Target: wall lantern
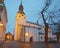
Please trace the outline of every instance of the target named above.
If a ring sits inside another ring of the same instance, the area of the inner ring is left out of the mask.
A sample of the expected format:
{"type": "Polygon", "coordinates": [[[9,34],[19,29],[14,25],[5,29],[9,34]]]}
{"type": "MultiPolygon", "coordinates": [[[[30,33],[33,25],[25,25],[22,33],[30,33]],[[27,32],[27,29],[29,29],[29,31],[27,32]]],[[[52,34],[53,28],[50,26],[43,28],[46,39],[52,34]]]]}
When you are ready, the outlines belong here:
{"type": "Polygon", "coordinates": [[[28,37],[28,32],[27,33],[26,31],[25,36],[28,37]]]}

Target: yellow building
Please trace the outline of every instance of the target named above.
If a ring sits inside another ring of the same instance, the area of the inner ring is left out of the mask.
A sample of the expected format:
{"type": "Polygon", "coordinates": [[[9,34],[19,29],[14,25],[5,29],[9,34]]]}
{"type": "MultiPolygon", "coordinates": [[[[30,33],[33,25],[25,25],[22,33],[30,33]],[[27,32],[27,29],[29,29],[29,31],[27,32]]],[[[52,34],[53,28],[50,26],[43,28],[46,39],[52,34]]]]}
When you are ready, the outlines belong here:
{"type": "Polygon", "coordinates": [[[13,36],[9,31],[7,34],[6,32],[5,40],[13,40],[13,36]]]}
{"type": "Polygon", "coordinates": [[[26,18],[25,20],[26,16],[24,12],[23,11],[22,1],[19,7],[19,10],[16,15],[16,20],[15,31],[14,36],[15,34],[14,39],[16,40],[20,40],[21,32],[22,32],[22,28],[24,27],[21,26],[26,24],[26,18]]]}

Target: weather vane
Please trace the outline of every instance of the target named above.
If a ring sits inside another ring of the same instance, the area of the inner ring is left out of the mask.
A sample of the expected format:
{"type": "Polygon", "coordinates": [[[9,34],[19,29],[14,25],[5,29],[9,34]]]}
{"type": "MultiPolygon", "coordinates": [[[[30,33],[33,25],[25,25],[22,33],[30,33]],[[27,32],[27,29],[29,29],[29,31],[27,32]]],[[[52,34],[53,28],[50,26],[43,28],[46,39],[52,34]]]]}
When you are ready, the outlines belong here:
{"type": "Polygon", "coordinates": [[[21,0],[21,4],[22,4],[22,0],[21,0]]]}

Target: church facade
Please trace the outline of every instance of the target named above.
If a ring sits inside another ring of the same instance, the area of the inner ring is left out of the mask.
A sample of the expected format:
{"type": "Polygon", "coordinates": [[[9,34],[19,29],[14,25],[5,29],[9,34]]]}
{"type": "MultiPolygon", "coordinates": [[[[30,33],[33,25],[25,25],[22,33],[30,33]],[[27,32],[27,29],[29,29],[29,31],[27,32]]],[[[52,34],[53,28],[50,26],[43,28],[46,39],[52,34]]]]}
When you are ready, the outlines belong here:
{"type": "MultiPolygon", "coordinates": [[[[43,30],[44,29],[44,27],[42,27],[38,24],[38,22],[37,23],[32,23],[32,22],[26,21],[26,15],[23,11],[24,8],[23,9],[22,0],[20,6],[19,6],[19,11],[17,12],[17,14],[16,14],[16,23],[15,23],[15,29],[14,29],[15,31],[14,31],[14,39],[15,41],[21,41],[21,42],[31,42],[32,40],[33,42],[39,42],[39,41],[43,41],[44,42],[45,41],[45,31],[43,30]],[[41,32],[41,31],[43,31],[41,32]],[[41,33],[40,32],[41,32],[41,33]],[[43,33],[42,33],[43,32],[43,33]]],[[[51,28],[48,29],[48,37],[49,39],[48,40],[53,37],[56,37],[55,35],[52,35],[52,29],[51,28]]]]}
{"type": "Polygon", "coordinates": [[[4,0],[0,0],[0,40],[3,40],[4,42],[5,38],[6,28],[7,21],[8,23],[7,18],[7,14],[6,7],[4,3],[4,0]]]}
{"type": "Polygon", "coordinates": [[[23,11],[24,7],[23,9],[22,1],[19,7],[19,10],[16,15],[16,22],[15,26],[14,39],[16,41],[26,42],[30,42],[32,40],[33,41],[39,41],[38,34],[38,30],[41,29],[40,25],[39,24],[26,21],[26,16],[24,12],[23,11]],[[31,38],[32,38],[33,39],[31,39],[31,38]]]}

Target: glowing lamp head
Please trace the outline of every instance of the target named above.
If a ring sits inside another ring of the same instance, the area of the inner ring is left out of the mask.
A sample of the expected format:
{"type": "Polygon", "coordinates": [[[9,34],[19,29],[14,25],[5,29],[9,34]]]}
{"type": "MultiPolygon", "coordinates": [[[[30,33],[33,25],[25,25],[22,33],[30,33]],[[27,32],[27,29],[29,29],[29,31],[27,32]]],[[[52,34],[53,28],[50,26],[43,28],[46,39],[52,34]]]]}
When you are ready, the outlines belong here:
{"type": "Polygon", "coordinates": [[[0,24],[0,26],[3,26],[3,24],[0,24]]]}
{"type": "Polygon", "coordinates": [[[0,26],[3,26],[3,24],[0,20],[0,26]]]}
{"type": "Polygon", "coordinates": [[[26,31],[25,36],[28,37],[28,33],[26,31]]]}
{"type": "Polygon", "coordinates": [[[10,38],[8,34],[7,36],[8,40],[10,38]]]}

